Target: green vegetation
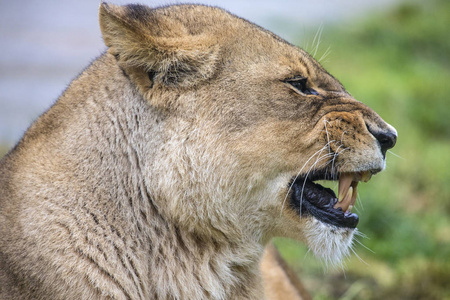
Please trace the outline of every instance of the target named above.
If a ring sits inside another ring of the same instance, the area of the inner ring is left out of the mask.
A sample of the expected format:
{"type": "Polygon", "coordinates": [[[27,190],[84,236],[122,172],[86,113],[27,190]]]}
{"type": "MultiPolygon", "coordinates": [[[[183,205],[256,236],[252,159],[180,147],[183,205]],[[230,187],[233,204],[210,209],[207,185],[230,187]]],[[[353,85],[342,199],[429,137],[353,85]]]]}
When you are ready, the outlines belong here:
{"type": "Polygon", "coordinates": [[[327,270],[309,253],[304,260],[306,249],[297,243],[281,239],[276,241],[285,258],[299,271],[303,280],[316,299],[450,299],[450,159],[450,83],[450,40],[448,34],[450,26],[450,2],[445,0],[433,0],[401,5],[390,12],[333,29],[324,28],[320,43],[331,45],[331,54],[321,63],[343,83],[352,95],[377,111],[384,119],[398,130],[399,136],[397,146],[387,156],[387,169],[381,174],[376,176],[367,184],[360,184],[358,188],[361,200],[358,204],[360,220],[359,230],[368,237],[359,239],[369,250],[357,243],[356,252],[364,262],[354,256],[346,262],[345,274],[340,270],[327,270]]]}

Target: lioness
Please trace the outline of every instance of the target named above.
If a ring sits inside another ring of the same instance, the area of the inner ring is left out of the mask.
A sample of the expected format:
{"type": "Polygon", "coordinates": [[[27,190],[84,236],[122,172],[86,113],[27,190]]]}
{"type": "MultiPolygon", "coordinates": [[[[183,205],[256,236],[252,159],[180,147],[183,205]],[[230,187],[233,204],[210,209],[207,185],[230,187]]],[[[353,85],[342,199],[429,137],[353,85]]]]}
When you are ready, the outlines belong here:
{"type": "Polygon", "coordinates": [[[356,100],[308,54],[270,32],[218,8],[195,5],[177,5],[153,9],[139,5],[118,6],[101,3],[99,15],[101,31],[108,50],[78,76],[54,105],[32,125],[18,144],[0,163],[0,299],[264,299],[258,264],[265,245],[275,236],[284,236],[304,241],[315,254],[331,262],[340,261],[348,252],[359,217],[350,211],[355,203],[358,184],[384,168],[386,151],[396,143],[396,131],[369,108],[356,100]],[[313,181],[339,180],[338,196],[313,181]]]}

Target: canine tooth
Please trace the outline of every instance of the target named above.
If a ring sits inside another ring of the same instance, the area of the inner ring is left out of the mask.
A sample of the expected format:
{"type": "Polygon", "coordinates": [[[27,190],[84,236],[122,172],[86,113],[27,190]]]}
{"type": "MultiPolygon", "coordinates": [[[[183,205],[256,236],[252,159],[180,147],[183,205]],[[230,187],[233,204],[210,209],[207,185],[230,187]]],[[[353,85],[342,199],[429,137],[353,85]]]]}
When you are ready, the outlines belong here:
{"type": "Polygon", "coordinates": [[[338,200],[340,202],[344,199],[348,192],[348,190],[353,180],[354,175],[352,174],[341,174],[340,178],[339,176],[338,200]]]}
{"type": "Polygon", "coordinates": [[[361,181],[366,182],[367,182],[371,179],[372,175],[372,173],[368,171],[363,171],[365,172],[361,172],[361,181]]]}
{"type": "Polygon", "coordinates": [[[353,181],[351,185],[352,189],[351,204],[353,206],[355,204],[357,196],[357,190],[358,182],[353,181]]]}
{"type": "Polygon", "coordinates": [[[351,185],[348,190],[347,194],[345,198],[347,200],[351,200],[353,197],[353,188],[351,185]]]}
{"type": "Polygon", "coordinates": [[[353,205],[349,205],[348,210],[346,211],[351,212],[352,211],[353,205]]]}
{"type": "Polygon", "coordinates": [[[343,211],[347,211],[348,208],[351,203],[351,201],[353,194],[353,187],[349,187],[347,194],[345,196],[341,202],[335,203],[337,204],[333,207],[336,209],[340,207],[343,211]]]}
{"type": "Polygon", "coordinates": [[[347,211],[350,204],[351,204],[351,200],[353,195],[353,187],[349,187],[347,194],[344,198],[343,202],[342,200],[343,211],[347,211]]]}

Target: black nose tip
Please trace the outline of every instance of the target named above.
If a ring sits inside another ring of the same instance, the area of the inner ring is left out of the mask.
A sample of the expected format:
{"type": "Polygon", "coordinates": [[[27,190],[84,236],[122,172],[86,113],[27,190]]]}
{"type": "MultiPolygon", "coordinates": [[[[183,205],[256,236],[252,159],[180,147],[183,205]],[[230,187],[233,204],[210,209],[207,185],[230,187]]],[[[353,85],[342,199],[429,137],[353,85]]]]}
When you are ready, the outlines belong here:
{"type": "Polygon", "coordinates": [[[387,150],[393,148],[396,143],[397,139],[397,135],[393,132],[389,131],[381,131],[383,130],[375,131],[369,129],[372,135],[376,138],[379,143],[383,156],[385,156],[387,150]]]}

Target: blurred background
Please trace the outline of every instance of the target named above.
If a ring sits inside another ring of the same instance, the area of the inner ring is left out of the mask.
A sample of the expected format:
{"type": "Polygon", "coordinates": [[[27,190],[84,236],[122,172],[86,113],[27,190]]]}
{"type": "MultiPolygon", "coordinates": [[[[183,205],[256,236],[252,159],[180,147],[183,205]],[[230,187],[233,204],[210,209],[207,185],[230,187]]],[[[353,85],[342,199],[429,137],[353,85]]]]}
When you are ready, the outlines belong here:
{"type": "MultiPolygon", "coordinates": [[[[372,178],[369,184],[360,184],[357,208],[360,219],[359,230],[364,234],[355,245],[355,255],[345,261],[343,269],[329,269],[309,253],[307,248],[300,243],[284,239],[276,239],[276,244],[287,261],[300,276],[307,288],[316,299],[450,299],[450,48],[450,0],[413,1],[395,0],[352,0],[220,1],[194,1],[189,2],[217,5],[266,28],[308,51],[321,61],[327,70],[341,81],[351,94],[371,107],[398,130],[399,138],[396,146],[387,156],[387,168],[383,173],[372,178]]],[[[0,157],[16,143],[32,121],[49,107],[78,73],[105,50],[98,27],[97,14],[99,1],[87,0],[68,1],[34,0],[13,1],[0,0],[0,157]]],[[[140,0],[145,4],[155,6],[179,2],[140,0]]],[[[116,0],[111,3],[124,4],[130,1],[116,0]]]]}

